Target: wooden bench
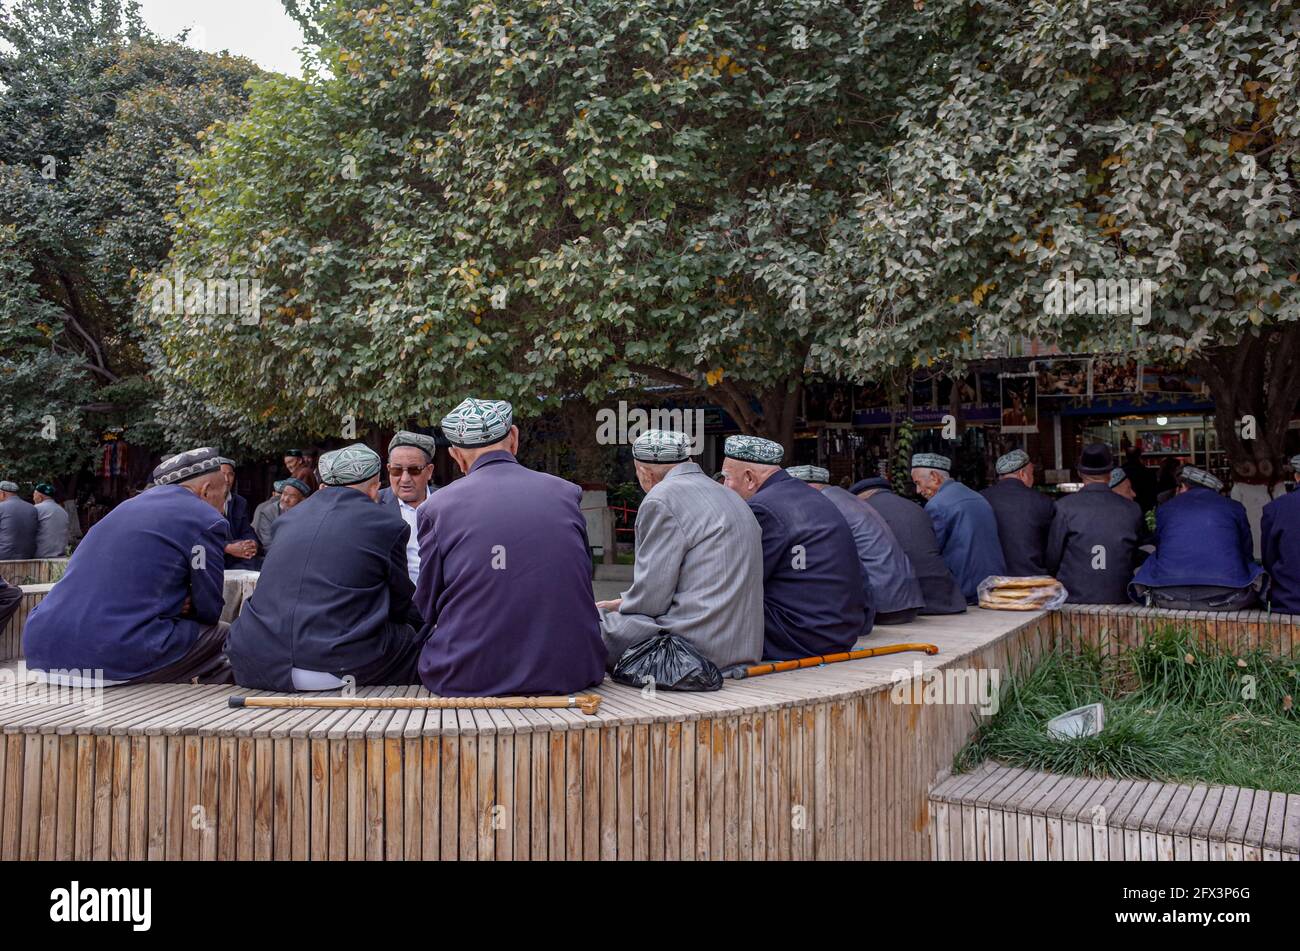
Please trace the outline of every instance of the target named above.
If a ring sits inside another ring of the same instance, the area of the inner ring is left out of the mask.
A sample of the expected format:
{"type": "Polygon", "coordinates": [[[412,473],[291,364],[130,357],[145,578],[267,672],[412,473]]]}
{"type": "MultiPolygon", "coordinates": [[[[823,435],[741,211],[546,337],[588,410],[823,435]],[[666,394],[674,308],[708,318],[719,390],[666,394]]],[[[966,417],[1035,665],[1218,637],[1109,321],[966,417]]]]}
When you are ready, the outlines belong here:
{"type": "Polygon", "coordinates": [[[68,563],[68,558],[56,559],[12,560],[0,560],[0,577],[9,583],[18,586],[53,583],[61,576],[68,563]]]}
{"type": "Polygon", "coordinates": [[[944,780],[930,792],[930,856],[937,860],[973,860],[1098,861],[1111,860],[1300,860],[1300,796],[1232,786],[1186,785],[1140,780],[1107,780],[1071,777],[986,763],[974,771],[944,780]]]}
{"type": "MultiPolygon", "coordinates": [[[[941,655],[901,654],[735,682],[714,693],[644,693],[606,681],[598,690],[605,702],[595,717],[568,710],[511,711],[275,710],[226,707],[234,688],[173,685],[103,690],[101,709],[22,702],[13,685],[0,688],[0,859],[188,859],[790,859],[925,858],[928,786],[967,740],[976,723],[974,703],[931,705],[893,702],[893,672],[950,668],[1003,668],[1038,638],[1040,615],[975,610],[879,631],[863,644],[927,640],[941,645],[941,655]]],[[[425,694],[421,687],[363,689],[362,695],[425,694]]]]}
{"type": "Polygon", "coordinates": [[[1051,614],[1050,635],[1058,645],[1077,649],[1085,645],[1102,648],[1106,653],[1119,654],[1140,644],[1151,634],[1167,626],[1186,627],[1196,632],[1204,643],[1215,643],[1229,650],[1241,652],[1259,648],[1275,656],[1292,656],[1300,646],[1300,616],[1259,611],[1219,612],[1178,611],[1132,605],[1066,605],[1051,614]]]}
{"type": "Polygon", "coordinates": [[[31,611],[45,596],[54,585],[49,584],[21,585],[23,594],[17,611],[0,629],[0,662],[22,657],[22,630],[31,611]]]}

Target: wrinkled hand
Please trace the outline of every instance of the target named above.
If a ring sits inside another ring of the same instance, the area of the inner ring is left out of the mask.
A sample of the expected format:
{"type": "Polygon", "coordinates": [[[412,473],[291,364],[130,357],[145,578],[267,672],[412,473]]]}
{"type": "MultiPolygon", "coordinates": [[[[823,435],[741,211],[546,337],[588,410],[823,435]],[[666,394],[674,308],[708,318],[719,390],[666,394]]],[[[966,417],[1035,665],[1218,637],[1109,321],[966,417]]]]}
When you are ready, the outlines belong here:
{"type": "Polygon", "coordinates": [[[246,559],[255,557],[257,550],[257,542],[250,540],[238,540],[225,546],[225,552],[235,558],[240,559],[246,559]]]}
{"type": "Polygon", "coordinates": [[[600,610],[605,610],[610,612],[617,613],[621,607],[621,598],[619,599],[596,602],[596,607],[600,610]]]}

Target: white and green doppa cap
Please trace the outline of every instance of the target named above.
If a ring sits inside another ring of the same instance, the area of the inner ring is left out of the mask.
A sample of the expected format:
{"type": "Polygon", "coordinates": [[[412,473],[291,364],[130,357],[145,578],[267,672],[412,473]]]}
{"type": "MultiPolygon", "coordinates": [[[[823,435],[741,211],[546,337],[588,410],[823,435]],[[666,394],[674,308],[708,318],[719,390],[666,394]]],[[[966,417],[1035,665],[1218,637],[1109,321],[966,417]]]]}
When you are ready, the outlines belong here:
{"type": "Polygon", "coordinates": [[[691,439],[681,432],[654,429],[646,431],[637,437],[633,443],[632,450],[634,459],[645,462],[656,463],[675,463],[688,460],[691,450],[691,439]]]}
{"type": "Polygon", "coordinates": [[[441,427],[446,438],[455,446],[462,448],[472,448],[496,443],[506,438],[513,424],[513,412],[511,404],[505,401],[467,398],[441,420],[441,427]]]}

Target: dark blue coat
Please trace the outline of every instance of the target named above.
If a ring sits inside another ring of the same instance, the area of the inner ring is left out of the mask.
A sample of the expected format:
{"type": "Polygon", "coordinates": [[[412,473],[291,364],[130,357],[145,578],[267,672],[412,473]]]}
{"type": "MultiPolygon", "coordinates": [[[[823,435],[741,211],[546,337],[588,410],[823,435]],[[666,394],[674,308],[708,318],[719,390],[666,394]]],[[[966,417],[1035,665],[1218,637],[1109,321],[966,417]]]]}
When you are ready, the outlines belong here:
{"type": "Polygon", "coordinates": [[[1261,523],[1261,550],[1264,567],[1271,576],[1271,604],[1274,611],[1300,615],[1300,489],[1271,501],[1263,509],[1261,523]]]}
{"type": "Polygon", "coordinates": [[[909,560],[882,516],[866,502],[837,486],[827,486],[821,494],[833,503],[850,526],[868,587],[868,604],[873,612],[893,613],[924,608],[924,601],[919,584],[909,560]]]}
{"type": "Polygon", "coordinates": [[[966,612],[967,607],[965,598],[956,580],[945,564],[936,538],[931,520],[922,507],[888,489],[882,489],[864,500],[881,515],[904,550],[916,574],[925,604],[922,613],[936,615],[966,612]]]}
{"type": "Polygon", "coordinates": [[[106,680],[124,681],[148,674],[178,661],[194,644],[202,627],[218,622],[223,608],[223,549],[227,541],[227,522],[221,513],[180,485],[153,488],[118,505],[92,527],[73,553],[65,575],[30,615],[23,634],[24,652],[32,669],[103,669],[106,680]],[[185,598],[192,598],[191,615],[180,617],[185,598]]]}
{"type": "MultiPolygon", "coordinates": [[[[244,540],[257,540],[257,536],[252,524],[250,509],[247,500],[233,491],[229,498],[228,512],[229,542],[244,540]]],[[[255,569],[259,563],[257,559],[238,559],[226,554],[224,558],[225,569],[255,569]]]]}
{"type": "Polygon", "coordinates": [[[1136,503],[1117,494],[1104,482],[1085,484],[1079,491],[1063,497],[1055,503],[1055,513],[1047,547],[1047,568],[1067,589],[1069,603],[1107,604],[1129,604],[1128,585],[1132,578],[1137,545],[1145,530],[1142,511],[1136,503]]]}
{"type": "Polygon", "coordinates": [[[1008,576],[1047,576],[1046,557],[1046,546],[1054,513],[1054,504],[1051,499],[1015,478],[1005,477],[980,492],[993,509],[996,518],[998,534],[1008,576]]]}
{"type": "Polygon", "coordinates": [[[977,586],[987,577],[1006,575],[1006,567],[999,538],[997,520],[989,503],[973,490],[949,478],[926,504],[925,511],[930,517],[945,564],[956,579],[968,604],[977,603],[977,586]]]}
{"type": "Polygon", "coordinates": [[[1134,574],[1133,583],[1154,587],[1206,585],[1242,589],[1251,584],[1263,569],[1253,562],[1253,539],[1244,505],[1203,486],[1192,486],[1156,509],[1155,550],[1134,574]]]}
{"type": "Polygon", "coordinates": [[[570,482],[525,468],[508,452],[499,449],[479,456],[466,476],[439,489],[418,508],[417,519],[421,564],[415,602],[426,620],[422,633],[427,636],[419,663],[420,679],[430,691],[443,696],[492,696],[522,694],[568,694],[595,685],[603,679],[607,654],[601,635],[591,580],[592,568],[580,506],[581,488],[570,482]]]}
{"type": "Polygon", "coordinates": [[[874,615],[865,595],[867,589],[851,529],[837,508],[817,490],[780,469],[766,480],[748,502],[762,529],[764,568],[765,659],[785,660],[851,649],[858,638],[869,633],[874,615]]]}
{"type": "Polygon", "coordinates": [[[341,678],[377,664],[410,641],[410,634],[393,631],[406,623],[417,628],[421,621],[412,608],[413,587],[407,574],[405,548],[410,528],[397,513],[349,487],[330,487],[319,490],[275,519],[274,541],[255,590],[231,628],[227,651],[238,684],[246,687],[286,691],[292,690],[292,668],[326,672],[341,678]]]}

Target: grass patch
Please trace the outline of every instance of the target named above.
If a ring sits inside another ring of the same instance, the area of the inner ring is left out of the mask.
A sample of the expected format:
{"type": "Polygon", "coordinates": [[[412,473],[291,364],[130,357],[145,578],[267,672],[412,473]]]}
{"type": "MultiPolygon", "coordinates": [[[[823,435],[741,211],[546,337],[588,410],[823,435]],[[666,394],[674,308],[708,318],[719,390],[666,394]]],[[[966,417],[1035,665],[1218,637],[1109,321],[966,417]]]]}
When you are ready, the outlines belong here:
{"type": "Polygon", "coordinates": [[[965,771],[987,758],[1013,766],[1081,776],[1235,785],[1300,794],[1300,720],[1293,699],[1300,690],[1300,665],[1256,650],[1240,655],[1197,642],[1191,631],[1166,628],[1117,659],[1102,656],[1096,651],[1047,653],[1029,673],[1013,675],[1002,689],[999,711],[955,758],[955,769],[965,771]],[[1048,719],[1094,701],[1105,705],[1105,727],[1098,736],[1056,740],[1045,732],[1048,719]]]}

